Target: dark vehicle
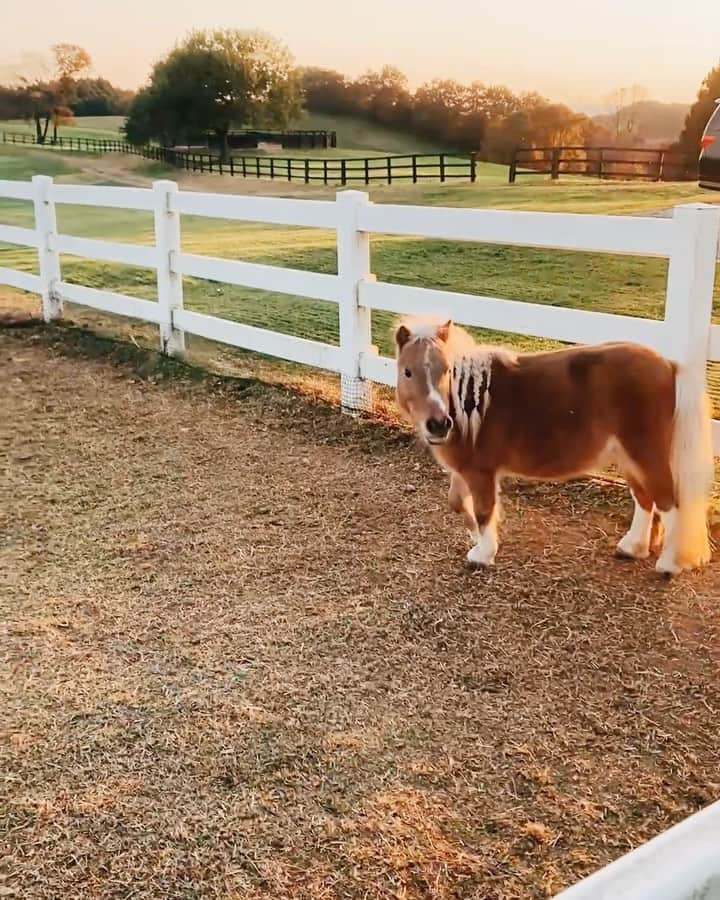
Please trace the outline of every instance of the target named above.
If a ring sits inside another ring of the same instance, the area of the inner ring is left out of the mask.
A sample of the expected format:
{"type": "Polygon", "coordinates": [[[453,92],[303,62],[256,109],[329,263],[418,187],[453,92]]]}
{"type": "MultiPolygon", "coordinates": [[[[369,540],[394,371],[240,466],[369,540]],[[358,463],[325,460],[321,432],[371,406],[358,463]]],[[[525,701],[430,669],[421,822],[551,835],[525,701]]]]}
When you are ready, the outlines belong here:
{"type": "Polygon", "coordinates": [[[699,159],[699,186],[704,188],[720,190],[720,97],[716,102],[716,107],[707,124],[701,140],[701,151],[699,159]]]}

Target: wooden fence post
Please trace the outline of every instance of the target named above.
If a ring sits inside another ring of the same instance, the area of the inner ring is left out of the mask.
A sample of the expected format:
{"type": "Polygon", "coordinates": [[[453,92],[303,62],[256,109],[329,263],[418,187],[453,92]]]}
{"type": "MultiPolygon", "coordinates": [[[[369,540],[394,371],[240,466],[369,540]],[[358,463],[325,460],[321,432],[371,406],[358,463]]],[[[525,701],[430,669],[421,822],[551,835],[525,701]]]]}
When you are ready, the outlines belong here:
{"type": "Polygon", "coordinates": [[[417,160],[417,156],[412,154],[412,180],[413,184],[416,184],[418,179],[417,160]]]}
{"type": "Polygon", "coordinates": [[[445,172],[445,155],[440,153],[439,159],[440,181],[444,183],[446,179],[445,172]]]}
{"type": "Polygon", "coordinates": [[[509,183],[515,183],[517,175],[518,153],[517,147],[513,152],[513,156],[510,164],[509,173],[509,183]]]}
{"type": "Polygon", "coordinates": [[[61,279],[59,254],[55,248],[55,243],[57,236],[57,226],[55,206],[51,193],[54,180],[50,176],[37,175],[32,178],[34,194],[33,198],[36,232],[38,244],[38,255],[39,273],[41,280],[41,300],[43,321],[48,322],[62,318],[63,306],[58,286],[61,279]]]}
{"type": "Polygon", "coordinates": [[[475,183],[477,178],[477,153],[473,151],[470,155],[470,179],[471,183],[475,183]]]}
{"type": "Polygon", "coordinates": [[[182,277],[173,271],[174,255],[180,252],[180,214],[170,209],[170,199],[178,190],[177,183],[169,180],[153,181],[155,241],[157,256],[157,292],[161,318],[160,325],[160,351],[171,356],[184,352],[185,348],[184,333],[173,326],[174,311],[183,307],[183,294],[182,277]]]}
{"type": "Polygon", "coordinates": [[[359,285],[370,273],[370,253],[369,234],[357,230],[358,211],[369,202],[367,192],[350,190],[338,192],[336,198],[338,216],[337,235],[337,263],[340,282],[339,309],[339,322],[341,365],[341,404],[343,411],[356,415],[372,407],[372,383],[361,377],[361,362],[363,355],[372,352],[370,309],[359,305],[359,285]]]}
{"type": "Polygon", "coordinates": [[[674,207],[673,214],[676,238],[670,258],[668,269],[665,320],[669,344],[664,350],[667,355],[694,374],[698,390],[705,390],[708,347],[712,317],[713,294],[720,227],[720,208],[703,204],[688,204],[674,207]]]}
{"type": "Polygon", "coordinates": [[[560,148],[556,147],[552,149],[551,166],[551,180],[559,180],[560,148]]]}
{"type": "Polygon", "coordinates": [[[663,180],[664,173],[665,155],[665,150],[660,150],[658,158],[658,169],[657,176],[656,180],[659,182],[663,180]]]}

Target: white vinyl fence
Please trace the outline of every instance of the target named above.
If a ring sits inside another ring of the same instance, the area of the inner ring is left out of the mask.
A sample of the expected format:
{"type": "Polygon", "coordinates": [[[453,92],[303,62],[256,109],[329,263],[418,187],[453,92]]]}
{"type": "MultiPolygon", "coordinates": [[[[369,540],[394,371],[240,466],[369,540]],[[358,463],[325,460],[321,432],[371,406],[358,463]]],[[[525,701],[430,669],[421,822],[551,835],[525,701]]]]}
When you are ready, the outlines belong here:
{"type": "MultiPolygon", "coordinates": [[[[48,176],[35,176],[31,182],[0,181],[0,197],[30,200],[35,204],[35,229],[0,225],[0,241],[38,248],[39,276],[0,267],[0,283],[39,293],[47,322],[62,316],[63,300],[159,324],[161,351],[173,355],[183,351],[186,333],[339,373],[343,406],[349,411],[363,410],[370,403],[372,382],[394,384],[394,361],[377,355],[371,343],[371,309],[397,313],[444,314],[462,324],[570,342],[635,341],[651,346],[671,359],[704,371],[708,360],[720,361],[720,326],[711,324],[712,299],[720,223],[720,207],[701,204],[676,206],[670,218],[508,211],[373,204],[362,191],[340,191],[334,201],[238,196],[181,191],[173,181],[156,181],[152,189],[55,184],[48,176]],[[373,233],[667,258],[669,262],[665,315],[662,321],[378,282],[372,274],[369,237],[373,233]],[[190,254],[181,250],[180,221],[182,214],[235,220],[332,229],[337,234],[337,275],[324,274],[190,254]],[[191,276],[337,303],[339,308],[339,346],[331,345],[246,325],[183,308],[182,276],[191,276]],[[141,246],[58,234],[55,211],[57,203],[142,210],[154,212],[155,246],[141,246]],[[62,253],[156,269],[158,302],[64,282],[59,261],[62,253]]],[[[720,422],[713,423],[715,451],[720,456],[720,422]]]]}
{"type": "MultiPolygon", "coordinates": [[[[343,190],[334,201],[297,200],[181,192],[172,181],[157,181],[152,189],[55,185],[49,177],[37,176],[29,183],[0,180],[0,197],[34,201],[36,228],[30,229],[0,225],[0,241],[38,248],[39,276],[0,267],[0,283],[40,294],[45,320],[60,318],[64,300],[158,324],[162,352],[182,353],[186,333],[340,373],[343,405],[351,411],[363,409],[370,399],[371,383],[394,384],[394,361],[378,356],[371,345],[370,317],[372,308],[398,313],[443,313],[463,324],[571,342],[639,341],[703,374],[708,360],[720,361],[720,327],[710,322],[720,224],[720,208],[701,204],[676,206],[672,218],[583,215],[370,204],[366,193],[343,190]],[[377,282],[371,273],[369,238],[371,232],[571,250],[669,258],[665,318],[658,321],[377,282]],[[336,230],[338,275],[316,273],[182,253],[180,241],[181,214],[336,230]],[[340,338],[339,347],[245,325],[183,309],[182,275],[209,279],[338,303],[340,338]],[[155,246],[146,247],[57,234],[55,206],[62,203],[153,211],[155,224],[155,246]],[[71,284],[61,279],[60,253],[157,269],[158,302],[71,284]]],[[[720,807],[717,803],[564,892],[562,900],[720,900],[720,807]]],[[[714,422],[715,450],[720,455],[720,422],[714,422]]]]}

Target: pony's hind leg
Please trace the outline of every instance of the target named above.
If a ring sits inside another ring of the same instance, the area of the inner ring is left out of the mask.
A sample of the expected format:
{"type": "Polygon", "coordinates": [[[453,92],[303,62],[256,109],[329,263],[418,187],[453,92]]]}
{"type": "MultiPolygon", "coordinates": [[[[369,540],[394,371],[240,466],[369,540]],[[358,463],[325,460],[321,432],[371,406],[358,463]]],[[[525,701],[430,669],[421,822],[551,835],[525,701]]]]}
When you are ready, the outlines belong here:
{"type": "Polygon", "coordinates": [[[645,466],[642,474],[647,493],[653,498],[655,506],[659,514],[664,535],[662,549],[656,565],[656,570],[663,575],[675,575],[683,569],[678,563],[677,556],[678,534],[678,520],[674,481],[668,458],[663,454],[658,454],[657,458],[645,466]]]}
{"type": "Polygon", "coordinates": [[[621,539],[617,545],[617,555],[622,558],[645,559],[649,556],[651,543],[654,511],[654,498],[635,478],[629,477],[627,479],[635,505],[634,513],[629,531],[621,539]]]}

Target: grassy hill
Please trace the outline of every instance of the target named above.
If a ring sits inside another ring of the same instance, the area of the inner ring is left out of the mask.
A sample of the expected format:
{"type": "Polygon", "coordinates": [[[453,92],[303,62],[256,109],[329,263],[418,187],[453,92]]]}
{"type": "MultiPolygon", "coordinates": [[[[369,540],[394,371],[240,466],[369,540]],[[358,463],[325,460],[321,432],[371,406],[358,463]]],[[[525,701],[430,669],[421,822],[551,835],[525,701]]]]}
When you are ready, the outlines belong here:
{"type": "Polygon", "coordinates": [[[338,136],[338,147],[363,151],[363,155],[381,148],[381,152],[390,154],[413,153],[432,153],[449,149],[421,139],[412,134],[374,124],[359,118],[306,112],[292,124],[291,128],[336,131],[338,136]]]}

